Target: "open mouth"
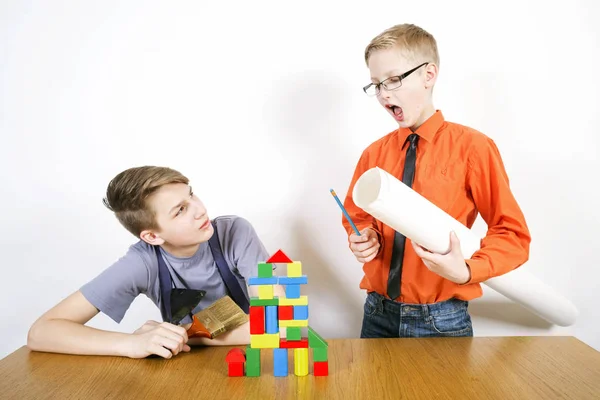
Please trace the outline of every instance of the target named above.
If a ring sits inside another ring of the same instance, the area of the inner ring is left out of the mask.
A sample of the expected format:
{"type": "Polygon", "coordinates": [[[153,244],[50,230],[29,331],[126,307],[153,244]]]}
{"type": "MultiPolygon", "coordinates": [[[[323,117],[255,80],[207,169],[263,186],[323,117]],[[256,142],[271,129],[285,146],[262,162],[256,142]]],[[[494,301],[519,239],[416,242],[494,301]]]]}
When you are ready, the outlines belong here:
{"type": "Polygon", "coordinates": [[[402,108],[396,105],[392,104],[386,104],[385,108],[386,107],[389,110],[396,120],[400,121],[403,120],[403,112],[402,108]]]}

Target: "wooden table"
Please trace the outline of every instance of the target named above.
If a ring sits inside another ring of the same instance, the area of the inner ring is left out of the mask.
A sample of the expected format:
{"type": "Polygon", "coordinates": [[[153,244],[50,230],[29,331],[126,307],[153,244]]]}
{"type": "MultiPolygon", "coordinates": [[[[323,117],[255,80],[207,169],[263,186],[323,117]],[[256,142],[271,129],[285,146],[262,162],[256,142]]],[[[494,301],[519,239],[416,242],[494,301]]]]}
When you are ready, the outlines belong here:
{"type": "Polygon", "coordinates": [[[329,377],[293,376],[293,352],[289,352],[291,376],[280,378],[273,377],[272,350],[262,350],[262,377],[227,377],[227,366],[224,360],[229,347],[196,348],[172,359],[150,358],[139,360],[113,357],[64,355],[32,352],[23,347],[0,361],[0,399],[156,399],[160,398],[183,399],[301,399],[305,398],[334,399],[528,399],[600,399],[600,353],[573,337],[544,337],[498,337],[407,339],[343,339],[329,340],[329,377]]]}

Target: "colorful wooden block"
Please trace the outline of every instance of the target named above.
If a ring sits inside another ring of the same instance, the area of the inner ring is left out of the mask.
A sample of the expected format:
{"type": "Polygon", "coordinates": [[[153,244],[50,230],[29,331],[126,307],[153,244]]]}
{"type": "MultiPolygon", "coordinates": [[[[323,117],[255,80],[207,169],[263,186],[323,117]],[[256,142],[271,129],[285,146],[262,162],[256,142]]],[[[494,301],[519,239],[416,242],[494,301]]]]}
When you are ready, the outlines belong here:
{"type": "Polygon", "coordinates": [[[258,288],[259,299],[273,299],[274,297],[274,292],[273,285],[259,285],[258,288]]]}
{"type": "Polygon", "coordinates": [[[251,339],[250,344],[251,347],[256,349],[267,348],[279,348],[279,342],[280,338],[278,333],[272,334],[265,334],[259,335],[250,335],[251,339]]]}
{"type": "Polygon", "coordinates": [[[244,376],[244,366],[246,359],[245,354],[243,349],[233,348],[228,353],[226,357],[226,361],[228,364],[228,376],[233,377],[244,376]]]}
{"type": "Polygon", "coordinates": [[[278,283],[281,285],[305,285],[308,283],[308,279],[306,275],[299,277],[286,277],[282,276],[278,278],[278,283]]]}
{"type": "Polygon", "coordinates": [[[250,334],[265,334],[265,306],[250,306],[249,309],[250,334]]]}
{"type": "Polygon", "coordinates": [[[280,348],[308,348],[308,339],[306,338],[302,338],[302,339],[298,341],[286,339],[280,339],[279,349],[280,348]]]}
{"type": "Polygon", "coordinates": [[[265,306],[266,320],[266,334],[275,334],[279,332],[278,325],[278,306],[265,306]]]}
{"type": "Polygon", "coordinates": [[[327,348],[328,346],[327,342],[317,333],[309,326],[308,329],[308,333],[309,347],[312,348],[324,347],[327,348]]]}
{"type": "Polygon", "coordinates": [[[297,262],[288,263],[287,266],[287,276],[290,277],[300,277],[302,274],[302,266],[301,262],[295,261],[297,262]]]}
{"type": "Polygon", "coordinates": [[[285,286],[286,299],[287,298],[292,299],[296,299],[300,298],[301,294],[301,286],[299,285],[291,285],[289,284],[285,286]]]}
{"type": "Polygon", "coordinates": [[[279,305],[290,305],[294,306],[301,305],[308,305],[308,297],[305,295],[297,299],[279,298],[279,305]]]}
{"type": "Polygon", "coordinates": [[[257,348],[251,348],[249,344],[246,349],[246,376],[251,377],[256,377],[260,376],[261,370],[261,350],[257,348]]]}
{"type": "Polygon", "coordinates": [[[278,250],[277,252],[270,257],[267,261],[267,263],[273,263],[275,264],[280,263],[284,264],[293,263],[293,262],[282,250],[278,250]]]}
{"type": "Polygon", "coordinates": [[[294,310],[294,320],[307,320],[308,318],[308,306],[293,306],[294,310]]]}
{"type": "Polygon", "coordinates": [[[308,325],[308,320],[279,320],[279,327],[307,327],[308,325]]]}
{"type": "Polygon", "coordinates": [[[229,363],[228,368],[228,376],[231,377],[239,377],[244,376],[244,363],[229,363]]]}
{"type": "Polygon", "coordinates": [[[248,284],[249,286],[268,285],[274,285],[278,284],[278,278],[276,277],[270,277],[266,278],[258,277],[250,277],[248,280],[248,284]]]}
{"type": "Polygon", "coordinates": [[[286,327],[286,339],[289,341],[298,341],[302,339],[302,328],[300,327],[286,327]]]}
{"type": "Polygon", "coordinates": [[[260,299],[256,297],[251,297],[250,301],[250,305],[253,306],[268,306],[272,305],[275,306],[279,305],[279,298],[275,296],[274,297],[273,299],[260,299]]]}
{"type": "Polygon", "coordinates": [[[313,367],[313,375],[316,376],[327,376],[328,374],[328,361],[323,361],[319,362],[314,362],[313,367]]]}
{"type": "Polygon", "coordinates": [[[304,376],[308,375],[308,358],[309,353],[307,348],[295,348],[294,351],[294,367],[295,365],[294,371],[296,376],[304,376]]]}
{"type": "Polygon", "coordinates": [[[258,277],[263,278],[269,278],[273,276],[273,265],[270,263],[258,263],[258,277]]]}
{"type": "Polygon", "coordinates": [[[316,362],[328,361],[328,348],[326,347],[318,347],[312,349],[313,353],[313,361],[316,362]]]}
{"type": "Polygon", "coordinates": [[[279,306],[278,309],[278,316],[279,320],[290,320],[294,319],[294,311],[293,306],[279,306]]]}
{"type": "Polygon", "coordinates": [[[273,350],[273,356],[274,376],[278,376],[280,377],[288,375],[288,348],[277,348],[273,350]]]}

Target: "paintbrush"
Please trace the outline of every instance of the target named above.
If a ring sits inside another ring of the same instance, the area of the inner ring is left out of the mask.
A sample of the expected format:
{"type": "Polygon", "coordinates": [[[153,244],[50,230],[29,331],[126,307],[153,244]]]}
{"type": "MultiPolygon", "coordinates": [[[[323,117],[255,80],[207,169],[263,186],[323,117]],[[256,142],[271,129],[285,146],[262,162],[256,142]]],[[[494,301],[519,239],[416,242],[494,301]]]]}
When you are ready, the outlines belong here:
{"type": "Polygon", "coordinates": [[[208,307],[200,311],[193,315],[193,320],[192,324],[188,330],[188,337],[206,337],[212,339],[222,334],[230,331],[244,324],[249,320],[248,316],[229,296],[225,296],[212,304],[208,307]]]}

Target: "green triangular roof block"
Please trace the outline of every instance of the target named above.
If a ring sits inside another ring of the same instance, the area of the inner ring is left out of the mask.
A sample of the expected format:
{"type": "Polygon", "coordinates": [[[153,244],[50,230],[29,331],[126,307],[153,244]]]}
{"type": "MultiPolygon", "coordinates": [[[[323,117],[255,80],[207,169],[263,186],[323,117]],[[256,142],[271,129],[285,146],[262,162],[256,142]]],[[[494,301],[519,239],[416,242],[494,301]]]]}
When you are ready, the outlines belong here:
{"type": "Polygon", "coordinates": [[[328,346],[327,342],[315,331],[309,326],[308,329],[308,334],[309,348],[327,348],[328,346]]]}

